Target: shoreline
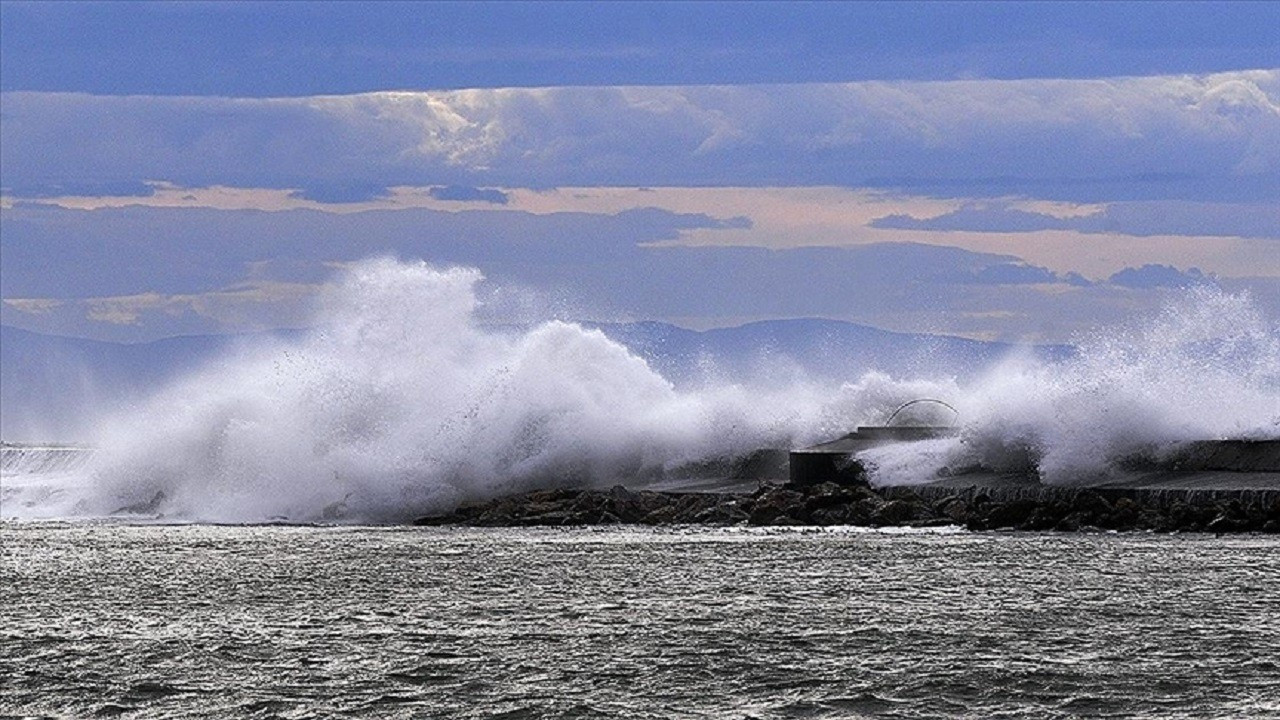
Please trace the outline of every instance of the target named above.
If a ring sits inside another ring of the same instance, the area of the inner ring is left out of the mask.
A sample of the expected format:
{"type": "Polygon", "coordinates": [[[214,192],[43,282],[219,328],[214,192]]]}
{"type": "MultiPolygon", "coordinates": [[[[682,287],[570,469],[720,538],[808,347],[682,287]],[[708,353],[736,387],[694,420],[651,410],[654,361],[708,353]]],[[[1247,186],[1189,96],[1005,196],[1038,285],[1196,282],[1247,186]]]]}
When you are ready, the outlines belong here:
{"type": "Polygon", "coordinates": [[[416,518],[412,525],[488,527],[638,525],[768,526],[963,527],[969,530],[1206,532],[1211,533],[1280,533],[1280,491],[1139,490],[1112,488],[1062,488],[1041,485],[1033,492],[1005,492],[989,487],[896,486],[884,488],[828,482],[813,485],[763,484],[752,493],[631,490],[620,485],[607,489],[554,489],[509,496],[461,506],[449,512],[416,518]]]}

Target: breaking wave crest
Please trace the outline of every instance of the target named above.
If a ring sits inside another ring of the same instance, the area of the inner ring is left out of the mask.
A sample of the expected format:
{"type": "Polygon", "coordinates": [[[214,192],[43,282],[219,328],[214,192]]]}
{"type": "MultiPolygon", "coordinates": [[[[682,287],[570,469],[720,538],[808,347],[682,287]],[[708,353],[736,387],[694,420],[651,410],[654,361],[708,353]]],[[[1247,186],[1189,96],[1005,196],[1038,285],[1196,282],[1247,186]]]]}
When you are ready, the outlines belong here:
{"type": "Polygon", "coordinates": [[[903,446],[875,448],[862,456],[874,466],[873,481],[879,484],[914,484],[931,480],[944,468],[951,471],[979,467],[995,471],[1033,472],[1049,484],[1071,484],[1101,480],[1135,465],[1164,462],[1187,443],[1203,439],[1280,439],[1280,330],[1262,314],[1246,295],[1232,295],[1210,287],[1191,289],[1152,318],[1144,318],[1127,327],[1104,329],[1079,339],[1075,356],[1059,363],[1040,363],[1023,354],[1010,357],[949,399],[961,410],[963,420],[960,437],[903,446]]]}
{"type": "Polygon", "coordinates": [[[372,260],[351,268],[307,337],[245,348],[164,389],[130,412],[101,419],[93,464],[52,501],[6,503],[5,515],[104,515],[122,509],[202,521],[329,520],[388,522],[473,499],[552,485],[609,484],[678,475],[682,466],[743,454],[758,447],[786,447],[843,431],[848,423],[913,391],[878,375],[834,393],[813,388],[761,391],[729,384],[682,391],[625,348],[596,331],[563,322],[548,322],[523,331],[499,332],[476,323],[478,270],[372,260]]]}
{"type": "Polygon", "coordinates": [[[5,516],[102,516],[123,510],[191,521],[254,522],[281,519],[292,521],[391,522],[471,500],[552,485],[600,485],[679,476],[683,468],[765,447],[786,448],[839,436],[860,424],[883,422],[898,404],[922,396],[945,399],[959,409],[964,426],[961,439],[873,451],[877,483],[929,480],[941,466],[1036,467],[1050,483],[1106,471],[1118,460],[1196,438],[1280,435],[1280,343],[1276,332],[1245,298],[1198,290],[1146,328],[1086,338],[1077,357],[1056,365],[1016,356],[964,388],[953,379],[901,380],[873,371],[838,388],[802,382],[786,388],[747,387],[731,383],[681,388],[626,348],[593,330],[553,321],[522,330],[489,330],[476,322],[478,271],[372,259],[352,267],[307,336],[244,348],[159,391],[143,404],[99,420],[93,461],[55,487],[29,492],[7,480],[5,516]]]}

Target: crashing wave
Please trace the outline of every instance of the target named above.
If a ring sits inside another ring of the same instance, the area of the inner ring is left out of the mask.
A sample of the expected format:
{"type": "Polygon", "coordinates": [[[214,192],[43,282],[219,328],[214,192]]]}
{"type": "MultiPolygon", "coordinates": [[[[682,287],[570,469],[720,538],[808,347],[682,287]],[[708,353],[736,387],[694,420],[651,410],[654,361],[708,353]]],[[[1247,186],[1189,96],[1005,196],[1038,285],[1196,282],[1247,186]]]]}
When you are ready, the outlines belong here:
{"type": "Polygon", "coordinates": [[[1082,340],[1078,355],[1057,363],[1017,355],[963,388],[954,378],[903,380],[873,371],[837,388],[801,381],[784,388],[726,383],[680,388],[622,345],[579,325],[555,321],[505,333],[477,323],[479,271],[373,259],[350,267],[309,334],[243,347],[160,391],[127,412],[98,419],[92,461],[65,474],[72,477],[56,503],[9,496],[4,515],[103,515],[130,508],[192,521],[396,521],[481,498],[551,486],[631,483],[675,476],[683,469],[767,447],[786,448],[835,436],[861,424],[876,424],[905,401],[924,396],[944,399],[959,410],[963,422],[960,439],[931,441],[930,452],[904,456],[896,446],[877,450],[878,483],[931,476],[942,466],[974,462],[990,467],[1035,467],[1047,482],[1070,482],[1081,475],[1101,472],[1135,453],[1155,453],[1189,439],[1280,436],[1280,335],[1245,298],[1197,288],[1148,327],[1106,332],[1082,340]]]}

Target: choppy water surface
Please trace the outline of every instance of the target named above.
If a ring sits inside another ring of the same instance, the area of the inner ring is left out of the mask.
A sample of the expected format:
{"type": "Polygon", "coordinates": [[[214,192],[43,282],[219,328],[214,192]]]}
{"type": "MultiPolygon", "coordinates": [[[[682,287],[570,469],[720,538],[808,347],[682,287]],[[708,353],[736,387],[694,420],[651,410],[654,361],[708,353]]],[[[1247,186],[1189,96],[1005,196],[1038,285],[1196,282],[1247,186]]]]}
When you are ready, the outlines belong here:
{"type": "Polygon", "coordinates": [[[0,713],[163,716],[582,717],[1070,717],[1078,716],[1276,717],[1280,703],[1280,538],[1176,536],[609,529],[523,530],[158,526],[4,523],[0,641],[0,713]]]}

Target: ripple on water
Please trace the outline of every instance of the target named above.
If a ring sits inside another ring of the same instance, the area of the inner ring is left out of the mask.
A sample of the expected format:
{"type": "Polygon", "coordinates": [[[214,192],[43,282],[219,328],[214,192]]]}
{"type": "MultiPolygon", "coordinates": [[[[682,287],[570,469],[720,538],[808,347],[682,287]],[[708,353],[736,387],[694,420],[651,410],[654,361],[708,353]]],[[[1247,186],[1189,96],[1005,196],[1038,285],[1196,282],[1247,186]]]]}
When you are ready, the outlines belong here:
{"type": "Polygon", "coordinates": [[[0,714],[249,717],[852,717],[1276,716],[1280,711],[1280,596],[1269,587],[1280,574],[1280,539],[1254,537],[1067,535],[611,529],[521,530],[142,527],[22,523],[1,525],[5,582],[0,585],[0,714]]]}

